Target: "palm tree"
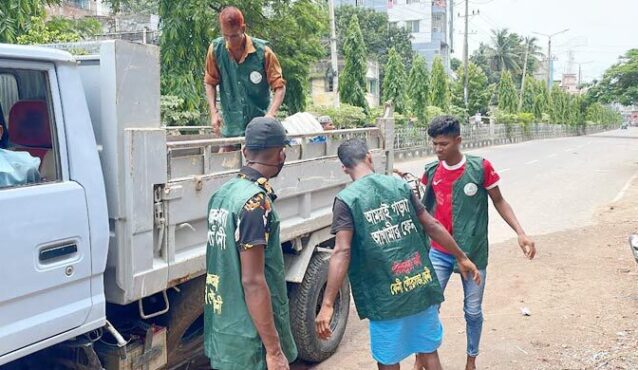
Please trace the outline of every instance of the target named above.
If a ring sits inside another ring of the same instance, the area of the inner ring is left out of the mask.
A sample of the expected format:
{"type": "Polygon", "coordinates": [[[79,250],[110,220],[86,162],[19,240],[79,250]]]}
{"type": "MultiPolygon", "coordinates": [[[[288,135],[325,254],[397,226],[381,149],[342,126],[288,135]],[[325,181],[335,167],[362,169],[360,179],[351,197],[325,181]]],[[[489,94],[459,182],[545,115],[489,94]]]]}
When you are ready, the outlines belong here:
{"type": "Polygon", "coordinates": [[[520,47],[521,41],[519,36],[515,34],[510,34],[507,28],[492,30],[492,44],[489,55],[492,67],[495,71],[499,71],[507,70],[515,73],[519,72],[521,68],[520,61],[521,57],[520,52],[520,47]]]}

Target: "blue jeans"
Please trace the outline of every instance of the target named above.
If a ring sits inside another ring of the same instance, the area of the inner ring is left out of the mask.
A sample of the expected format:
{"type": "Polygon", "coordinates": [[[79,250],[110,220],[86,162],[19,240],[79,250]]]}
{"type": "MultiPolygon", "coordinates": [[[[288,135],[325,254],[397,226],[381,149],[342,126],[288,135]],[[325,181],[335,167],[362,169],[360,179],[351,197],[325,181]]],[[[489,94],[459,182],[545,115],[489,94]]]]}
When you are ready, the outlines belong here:
{"type": "MultiPolygon", "coordinates": [[[[462,279],[464,294],[464,309],[466,324],[467,346],[467,354],[475,358],[479,352],[479,346],[483,323],[482,303],[484,291],[486,275],[486,270],[479,270],[482,282],[480,286],[470,279],[466,280],[462,279]]],[[[454,256],[446,254],[432,248],[429,254],[430,259],[434,268],[442,289],[444,291],[453,272],[454,266],[456,260],[454,256]]]]}

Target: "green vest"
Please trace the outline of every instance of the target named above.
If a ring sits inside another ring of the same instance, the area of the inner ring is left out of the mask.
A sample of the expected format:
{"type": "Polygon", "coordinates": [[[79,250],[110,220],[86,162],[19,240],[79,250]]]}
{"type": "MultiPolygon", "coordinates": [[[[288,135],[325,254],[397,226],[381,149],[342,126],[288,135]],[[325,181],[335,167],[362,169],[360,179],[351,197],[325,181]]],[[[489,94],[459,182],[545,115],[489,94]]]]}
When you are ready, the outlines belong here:
{"type": "Polygon", "coordinates": [[[222,37],[213,41],[213,48],[216,60],[221,76],[219,88],[223,119],[222,137],[233,137],[244,136],[246,126],[254,117],[261,117],[265,115],[270,104],[270,90],[264,64],[266,41],[254,38],[251,39],[257,52],[248,55],[243,63],[238,64],[230,54],[222,37]]]}
{"type": "Polygon", "coordinates": [[[411,200],[412,192],[403,180],[384,175],[372,174],[356,181],[340,192],[337,197],[349,207],[354,219],[354,230],[351,251],[351,261],[349,269],[349,277],[353,295],[360,319],[381,320],[395,319],[419,313],[432,305],[444,301],[439,283],[428,256],[429,245],[411,200]]]}
{"type": "MultiPolygon", "coordinates": [[[[484,187],[484,175],[483,158],[466,154],[466,162],[463,175],[454,183],[452,196],[453,218],[453,236],[458,245],[468,256],[478,269],[485,269],[488,262],[488,225],[489,221],[488,202],[488,194],[484,187]]],[[[428,181],[423,202],[429,212],[433,214],[436,205],[434,191],[430,184],[439,165],[438,161],[426,165],[425,170],[428,181]]]]}
{"type": "MultiPolygon", "coordinates": [[[[246,304],[241,279],[241,267],[239,251],[235,238],[239,215],[246,202],[259,193],[267,194],[260,186],[246,179],[235,178],[224,185],[211,197],[208,208],[207,270],[204,313],[205,323],[205,352],[215,369],[226,370],[266,370],[266,352],[260,337],[254,325],[246,304]]],[[[265,277],[270,291],[275,324],[284,353],[289,361],[296,360],[297,350],[291,333],[283,256],[279,236],[279,220],[274,208],[270,215],[270,232],[268,244],[265,250],[265,277]]]]}

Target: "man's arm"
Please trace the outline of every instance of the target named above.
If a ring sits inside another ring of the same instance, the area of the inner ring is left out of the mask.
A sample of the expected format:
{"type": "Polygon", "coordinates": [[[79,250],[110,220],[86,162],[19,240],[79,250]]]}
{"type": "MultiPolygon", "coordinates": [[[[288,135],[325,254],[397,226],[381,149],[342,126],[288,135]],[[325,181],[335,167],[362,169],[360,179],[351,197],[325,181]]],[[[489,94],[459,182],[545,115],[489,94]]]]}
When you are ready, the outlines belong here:
{"type": "Polygon", "coordinates": [[[220,81],[220,74],[213,51],[213,46],[211,45],[208,51],[205,64],[205,69],[204,84],[211,117],[211,125],[215,135],[219,135],[219,129],[221,121],[216,103],[216,87],[220,81]]]}
{"type": "Polygon", "coordinates": [[[270,117],[274,118],[276,115],[278,111],[284,100],[286,91],[286,86],[284,85],[274,91],[274,94],[272,102],[266,114],[266,117],[270,117]]]}
{"type": "Polygon", "coordinates": [[[494,188],[487,190],[490,197],[495,207],[499,214],[516,233],[518,237],[518,242],[520,247],[527,258],[531,260],[535,257],[536,251],[535,242],[526,235],[517,218],[510,204],[503,197],[498,186],[494,187],[494,188]]]}
{"type": "Polygon", "coordinates": [[[335,247],[330,260],[327,285],[325,290],[321,309],[316,318],[316,330],[320,338],[325,339],[329,338],[332,333],[330,327],[330,323],[334,308],[334,301],[346,277],[350,263],[351,257],[351,246],[353,234],[353,230],[341,230],[336,233],[335,247]]]}
{"type": "Polygon", "coordinates": [[[456,258],[459,269],[464,279],[467,278],[468,272],[477,285],[481,285],[481,277],[477,268],[474,264],[460,248],[454,239],[442,225],[440,222],[433,217],[427,212],[427,211],[421,211],[418,215],[419,220],[426,234],[449,252],[456,258]]]}
{"type": "Polygon", "coordinates": [[[284,100],[286,91],[286,82],[283,77],[281,66],[274,52],[268,47],[265,48],[264,62],[264,66],[267,76],[268,83],[273,92],[273,100],[266,114],[267,117],[275,117],[284,100]]]}
{"type": "Polygon", "coordinates": [[[276,353],[281,351],[278,333],[275,327],[269,288],[266,282],[264,270],[265,266],[265,245],[258,245],[240,252],[240,256],[242,275],[242,285],[248,310],[267,352],[270,353],[276,353]]]}

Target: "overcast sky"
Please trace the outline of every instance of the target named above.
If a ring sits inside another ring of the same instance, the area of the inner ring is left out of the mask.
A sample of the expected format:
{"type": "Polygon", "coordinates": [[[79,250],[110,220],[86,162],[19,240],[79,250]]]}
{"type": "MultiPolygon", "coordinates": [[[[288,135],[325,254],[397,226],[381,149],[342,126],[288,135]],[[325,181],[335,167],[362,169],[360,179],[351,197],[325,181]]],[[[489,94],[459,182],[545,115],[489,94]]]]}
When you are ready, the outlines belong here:
{"type": "MultiPolygon", "coordinates": [[[[618,61],[618,57],[631,48],[638,48],[638,0],[470,0],[470,13],[474,10],[479,10],[481,14],[470,18],[469,41],[470,54],[476,49],[481,41],[490,42],[490,29],[505,27],[518,34],[537,36],[545,54],[547,50],[547,37],[532,34],[536,32],[551,34],[569,28],[569,32],[553,37],[552,42],[552,52],[558,59],[555,63],[554,78],[559,79],[561,74],[569,69],[569,51],[573,50],[573,72],[578,73],[578,63],[582,63],[583,79],[587,81],[600,77],[607,68],[618,61]]],[[[463,19],[456,17],[455,22],[455,56],[462,59],[463,45],[463,19]]],[[[464,0],[450,0],[455,2],[454,14],[464,13],[464,0]]]]}

